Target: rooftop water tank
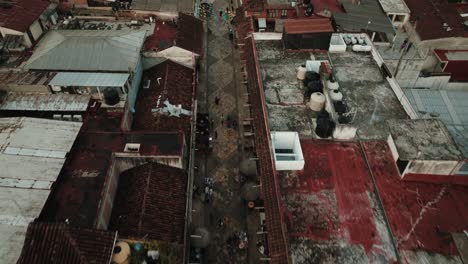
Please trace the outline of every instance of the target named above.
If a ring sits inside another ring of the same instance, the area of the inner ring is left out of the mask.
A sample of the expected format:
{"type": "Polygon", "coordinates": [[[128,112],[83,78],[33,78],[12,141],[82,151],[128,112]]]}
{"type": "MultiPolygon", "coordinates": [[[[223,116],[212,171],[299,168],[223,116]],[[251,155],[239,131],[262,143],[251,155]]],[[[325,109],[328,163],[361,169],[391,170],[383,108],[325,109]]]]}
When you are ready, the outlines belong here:
{"type": "Polygon", "coordinates": [[[306,73],[307,71],[305,65],[301,65],[301,66],[297,68],[297,79],[302,80],[304,80],[306,77],[306,73]]]}
{"type": "Polygon", "coordinates": [[[338,90],[333,90],[331,91],[330,92],[330,96],[333,102],[340,101],[344,98],[343,97],[342,93],[338,90]]]}
{"type": "Polygon", "coordinates": [[[120,98],[119,94],[115,88],[114,88],[109,87],[104,90],[104,102],[108,105],[115,105],[119,103],[120,102],[120,98]]]}
{"type": "Polygon", "coordinates": [[[335,81],[331,79],[332,80],[327,80],[327,87],[331,90],[336,90],[340,87],[339,86],[338,82],[335,81]]]}
{"type": "Polygon", "coordinates": [[[356,52],[370,52],[372,49],[373,48],[369,45],[359,45],[357,44],[352,46],[352,50],[356,52]]]}
{"type": "Polygon", "coordinates": [[[336,126],[335,122],[329,118],[320,118],[318,119],[317,120],[317,125],[315,131],[316,135],[321,138],[327,138],[331,137],[336,126]]]}
{"type": "Polygon", "coordinates": [[[324,107],[326,99],[323,93],[317,92],[315,93],[313,93],[310,98],[309,105],[310,109],[314,111],[321,111],[324,107]]]}

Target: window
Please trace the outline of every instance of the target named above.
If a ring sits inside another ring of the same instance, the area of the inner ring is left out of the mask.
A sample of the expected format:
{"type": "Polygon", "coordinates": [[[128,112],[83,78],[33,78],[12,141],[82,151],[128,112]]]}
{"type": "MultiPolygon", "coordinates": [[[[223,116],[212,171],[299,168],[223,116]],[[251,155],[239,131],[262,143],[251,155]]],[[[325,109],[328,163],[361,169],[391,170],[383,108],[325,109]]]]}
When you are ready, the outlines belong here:
{"type": "Polygon", "coordinates": [[[268,10],[268,17],[273,18],[279,17],[278,16],[278,10],[268,10]]]}
{"type": "Polygon", "coordinates": [[[256,17],[261,16],[261,12],[255,12],[254,11],[253,16],[258,16],[256,17]]]}
{"type": "Polygon", "coordinates": [[[283,17],[287,17],[288,10],[285,9],[281,11],[281,16],[283,17]]]}
{"type": "Polygon", "coordinates": [[[395,20],[393,21],[398,22],[403,22],[405,19],[405,15],[395,15],[395,20]]]}

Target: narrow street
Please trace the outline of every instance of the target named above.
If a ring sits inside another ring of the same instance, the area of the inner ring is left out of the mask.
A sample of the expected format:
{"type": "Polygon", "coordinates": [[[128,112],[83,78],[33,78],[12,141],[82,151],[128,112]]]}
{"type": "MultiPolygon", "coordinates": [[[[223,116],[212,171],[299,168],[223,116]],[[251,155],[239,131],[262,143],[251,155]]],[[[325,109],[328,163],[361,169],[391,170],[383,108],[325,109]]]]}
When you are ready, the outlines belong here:
{"type": "Polygon", "coordinates": [[[200,73],[206,83],[201,83],[199,94],[206,98],[199,97],[200,112],[208,113],[212,125],[213,149],[211,153],[204,154],[196,153],[196,165],[197,169],[195,184],[198,188],[194,199],[194,203],[200,212],[198,214],[200,219],[194,219],[194,223],[204,227],[210,232],[210,242],[205,251],[205,263],[249,263],[249,251],[252,247],[247,226],[248,210],[244,201],[241,197],[241,190],[242,180],[239,171],[239,165],[244,155],[240,136],[242,131],[242,108],[245,104],[240,90],[242,78],[238,51],[229,36],[229,22],[224,23],[220,10],[224,14],[227,8],[231,10],[231,0],[214,0],[212,15],[205,19],[208,29],[207,44],[204,65],[205,72],[200,73]],[[213,183],[211,198],[207,202],[205,193],[206,179],[212,179],[213,183]],[[243,237],[245,233],[247,244],[239,243],[239,236],[243,237]]]}

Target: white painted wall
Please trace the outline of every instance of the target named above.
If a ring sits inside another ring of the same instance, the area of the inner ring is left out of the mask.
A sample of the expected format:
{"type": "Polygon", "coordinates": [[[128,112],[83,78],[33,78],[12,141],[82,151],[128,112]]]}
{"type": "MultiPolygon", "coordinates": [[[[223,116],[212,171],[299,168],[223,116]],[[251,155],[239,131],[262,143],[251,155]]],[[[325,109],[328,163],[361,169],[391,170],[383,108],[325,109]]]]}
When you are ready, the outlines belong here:
{"type": "Polygon", "coordinates": [[[300,144],[299,136],[297,132],[271,132],[272,143],[273,145],[273,150],[278,149],[292,149],[293,154],[279,154],[274,153],[276,170],[279,171],[288,170],[303,170],[305,163],[302,151],[300,144]],[[277,157],[282,155],[290,157],[294,156],[294,160],[278,160],[277,157]]]}
{"type": "Polygon", "coordinates": [[[34,40],[38,40],[41,35],[42,35],[43,31],[40,25],[39,20],[36,20],[29,28],[34,39],[34,40]]]}
{"type": "Polygon", "coordinates": [[[392,136],[390,135],[389,134],[387,141],[388,144],[390,149],[395,162],[398,160],[399,156],[395,143],[392,136]]]}
{"type": "Polygon", "coordinates": [[[281,40],[282,38],[282,33],[266,32],[254,32],[253,34],[254,38],[256,41],[261,40],[281,40]]]}
{"type": "Polygon", "coordinates": [[[411,160],[407,168],[402,176],[408,173],[421,174],[447,175],[451,175],[456,172],[456,170],[459,166],[460,161],[447,161],[425,160],[411,160]]]}
{"type": "Polygon", "coordinates": [[[334,52],[336,53],[341,52],[345,52],[347,47],[346,44],[343,39],[341,34],[332,34],[332,35],[329,48],[329,52],[334,52]]]}

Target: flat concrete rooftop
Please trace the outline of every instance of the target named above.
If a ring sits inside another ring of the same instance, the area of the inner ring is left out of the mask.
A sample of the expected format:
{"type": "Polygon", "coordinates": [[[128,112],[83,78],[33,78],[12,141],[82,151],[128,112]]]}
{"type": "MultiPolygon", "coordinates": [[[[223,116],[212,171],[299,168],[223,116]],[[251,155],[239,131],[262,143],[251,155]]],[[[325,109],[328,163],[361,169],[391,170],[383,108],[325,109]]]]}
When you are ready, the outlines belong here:
{"type": "Polygon", "coordinates": [[[357,135],[359,139],[386,139],[389,133],[386,121],[397,119],[406,119],[407,115],[388,84],[384,79],[380,70],[370,54],[349,51],[342,53],[310,52],[311,51],[286,52],[283,48],[281,41],[257,41],[256,43],[266,100],[270,127],[271,131],[297,131],[301,137],[315,137],[313,121],[316,114],[304,104],[304,90],[298,86],[298,82],[296,78],[296,68],[308,60],[330,60],[334,75],[344,96],[344,101],[356,111],[356,115],[352,124],[358,128],[357,135]]]}

